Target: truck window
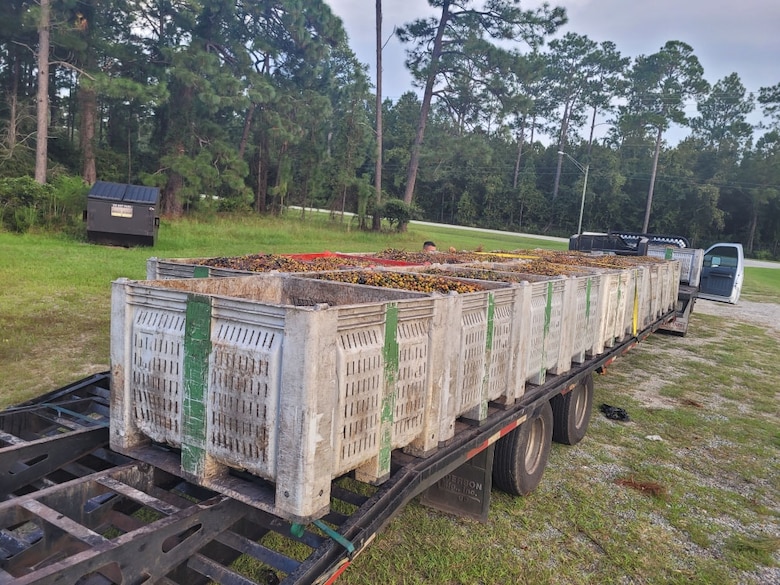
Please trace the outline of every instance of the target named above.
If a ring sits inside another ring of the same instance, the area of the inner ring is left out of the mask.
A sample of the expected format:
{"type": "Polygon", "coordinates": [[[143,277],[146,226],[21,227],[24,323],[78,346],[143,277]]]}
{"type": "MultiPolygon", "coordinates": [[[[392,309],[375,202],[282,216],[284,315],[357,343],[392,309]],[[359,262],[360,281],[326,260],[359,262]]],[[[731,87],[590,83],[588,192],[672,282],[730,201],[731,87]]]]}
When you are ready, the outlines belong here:
{"type": "Polygon", "coordinates": [[[733,268],[737,267],[738,259],[738,254],[737,249],[733,247],[724,246],[722,247],[716,247],[704,256],[703,265],[705,267],[718,267],[720,266],[733,268]]]}

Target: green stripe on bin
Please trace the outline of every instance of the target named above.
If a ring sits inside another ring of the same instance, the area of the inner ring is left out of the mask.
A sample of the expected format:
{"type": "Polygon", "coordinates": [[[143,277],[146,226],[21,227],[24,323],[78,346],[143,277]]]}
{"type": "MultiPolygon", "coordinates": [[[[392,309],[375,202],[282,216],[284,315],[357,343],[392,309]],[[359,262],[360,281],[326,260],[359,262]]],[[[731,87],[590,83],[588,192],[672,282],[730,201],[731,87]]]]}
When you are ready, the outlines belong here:
{"type": "Polygon", "coordinates": [[[380,427],[378,465],[379,476],[390,472],[392,444],[392,427],[394,419],[395,395],[395,383],[398,377],[399,359],[398,328],[398,307],[394,304],[388,304],[385,316],[385,338],[383,350],[385,382],[385,390],[382,399],[380,418],[380,427]]]}
{"type": "Polygon", "coordinates": [[[208,266],[195,266],[193,269],[193,278],[208,278],[210,275],[210,270],[208,266]]]}
{"type": "Polygon", "coordinates": [[[494,330],[494,325],[495,303],[494,293],[490,292],[488,295],[487,318],[486,347],[488,351],[492,350],[494,330]]]}
{"type": "Polygon", "coordinates": [[[552,282],[548,282],[546,304],[545,311],[544,336],[545,340],[549,333],[552,311],[552,307],[553,293],[554,291],[552,282]]]}
{"type": "Polygon", "coordinates": [[[184,351],[184,375],[181,452],[181,466],[183,471],[201,478],[205,473],[206,451],[206,405],[208,381],[209,357],[211,350],[211,306],[209,297],[194,294],[188,296],[186,311],[184,351]]]}

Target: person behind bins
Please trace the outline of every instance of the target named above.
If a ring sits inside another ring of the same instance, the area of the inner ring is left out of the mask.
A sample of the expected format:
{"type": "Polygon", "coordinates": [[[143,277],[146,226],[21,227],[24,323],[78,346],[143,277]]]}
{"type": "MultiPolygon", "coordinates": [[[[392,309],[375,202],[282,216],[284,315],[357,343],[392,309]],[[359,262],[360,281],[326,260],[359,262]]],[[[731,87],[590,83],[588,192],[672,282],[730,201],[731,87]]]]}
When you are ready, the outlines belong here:
{"type": "Polygon", "coordinates": [[[426,252],[435,252],[437,249],[436,244],[432,241],[425,241],[423,245],[423,251],[426,252]]]}

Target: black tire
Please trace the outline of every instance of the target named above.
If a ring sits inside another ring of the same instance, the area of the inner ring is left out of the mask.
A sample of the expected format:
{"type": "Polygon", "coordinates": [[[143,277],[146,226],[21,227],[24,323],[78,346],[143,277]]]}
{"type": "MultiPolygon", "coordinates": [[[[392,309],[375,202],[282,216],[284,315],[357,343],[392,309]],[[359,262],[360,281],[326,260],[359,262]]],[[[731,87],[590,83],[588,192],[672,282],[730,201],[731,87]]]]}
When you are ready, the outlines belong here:
{"type": "Polygon", "coordinates": [[[549,402],[545,402],[533,415],[516,429],[497,441],[494,454],[493,473],[493,484],[499,489],[512,495],[528,495],[539,485],[548,460],[551,443],[553,424],[553,413],[549,402]]]}
{"type": "Polygon", "coordinates": [[[554,442],[570,445],[576,444],[582,440],[586,434],[591,416],[594,391],[593,374],[589,374],[578,382],[572,390],[564,394],[556,395],[551,401],[554,425],[552,438],[554,442]]]}

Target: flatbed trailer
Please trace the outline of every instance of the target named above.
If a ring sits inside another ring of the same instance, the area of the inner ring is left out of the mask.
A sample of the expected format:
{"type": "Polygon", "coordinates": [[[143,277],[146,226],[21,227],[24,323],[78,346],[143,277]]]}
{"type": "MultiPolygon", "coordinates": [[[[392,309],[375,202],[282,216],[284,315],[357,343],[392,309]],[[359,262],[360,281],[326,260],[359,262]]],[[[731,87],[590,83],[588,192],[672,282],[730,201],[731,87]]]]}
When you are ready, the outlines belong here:
{"type": "MultiPolygon", "coordinates": [[[[490,403],[487,418],[477,423],[458,419],[455,436],[428,458],[415,457],[398,450],[392,452],[391,478],[375,487],[346,476],[332,481],[331,513],[307,526],[297,525],[231,497],[197,486],[154,465],[112,451],[109,446],[110,373],[96,374],[0,413],[0,584],[117,584],[158,583],[169,585],[280,583],[285,584],[333,583],[401,509],[416,496],[440,509],[486,520],[493,477],[498,477],[498,488],[519,494],[534,488],[543,473],[551,440],[575,444],[586,431],[593,397],[592,377],[659,328],[667,327],[677,315],[671,310],[644,329],[560,375],[549,375],[542,385],[529,385],[523,398],[513,405],[490,403]],[[252,580],[230,566],[243,554],[257,561],[262,577],[252,580]]],[[[255,477],[242,477],[258,490],[273,490],[273,486],[255,477]]]]}

